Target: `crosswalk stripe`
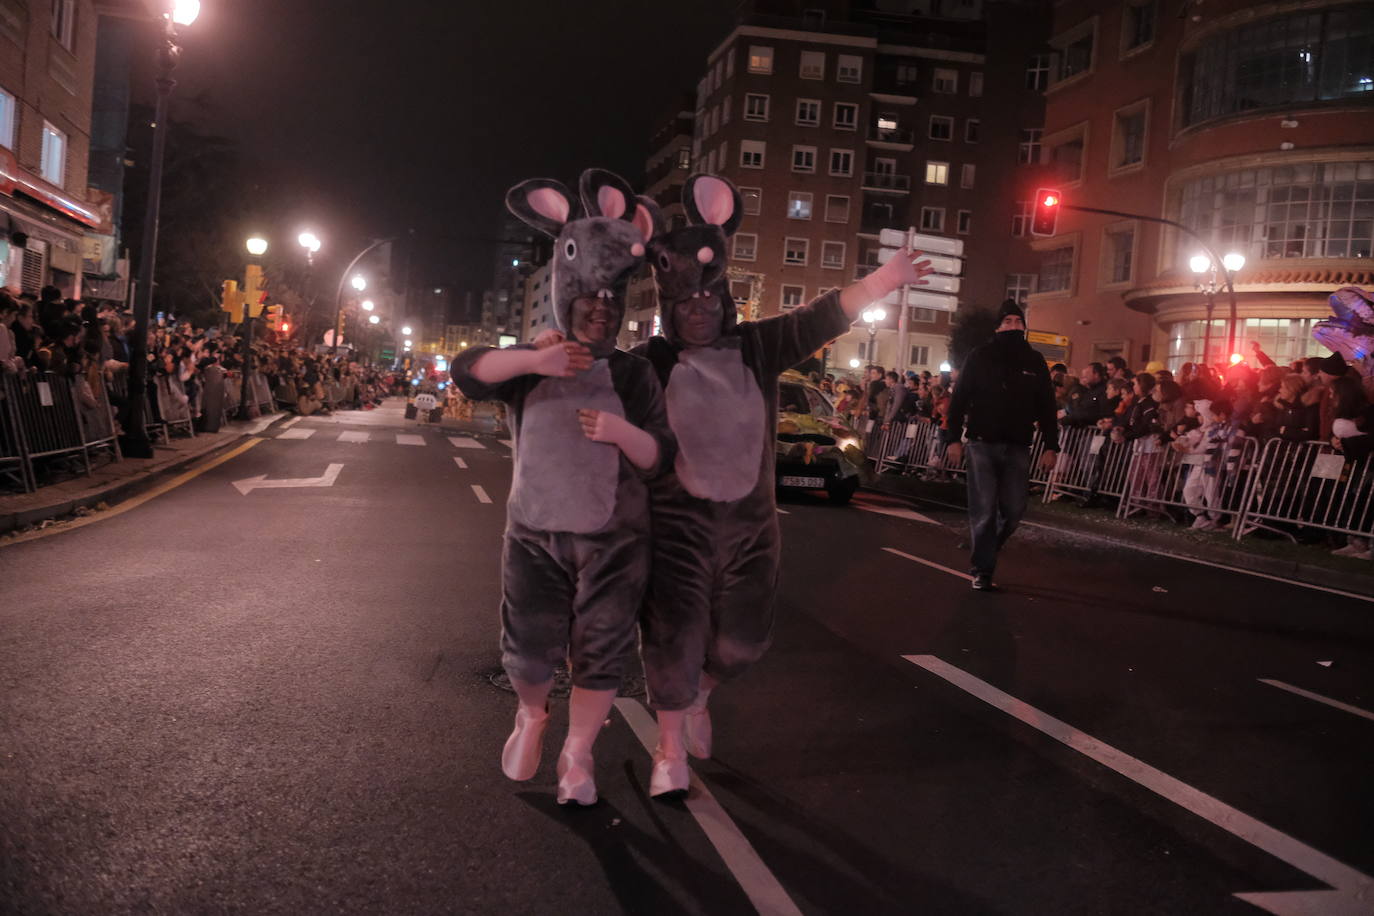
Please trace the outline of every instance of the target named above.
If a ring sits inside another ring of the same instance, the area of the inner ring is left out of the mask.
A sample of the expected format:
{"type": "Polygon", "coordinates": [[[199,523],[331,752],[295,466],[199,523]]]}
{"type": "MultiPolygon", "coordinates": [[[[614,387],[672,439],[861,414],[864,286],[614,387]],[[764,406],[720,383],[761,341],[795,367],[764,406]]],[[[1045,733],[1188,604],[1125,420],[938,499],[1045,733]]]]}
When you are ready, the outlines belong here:
{"type": "Polygon", "coordinates": [[[513,440],[506,439],[508,440],[497,440],[502,444],[513,450],[515,446],[513,440]]]}
{"type": "Polygon", "coordinates": [[[463,458],[454,455],[454,459],[459,469],[467,469],[468,465],[463,458]]]}
{"type": "Polygon", "coordinates": [[[415,434],[396,434],[396,443],[399,445],[424,446],[426,443],[423,436],[415,434]]]}
{"type": "Polygon", "coordinates": [[[492,502],[490,497],[482,486],[474,484],[471,487],[477,499],[480,503],[488,504],[492,502]]]}
{"type": "Polygon", "coordinates": [[[275,438],[282,439],[289,439],[302,440],[307,439],[314,435],[316,430],[307,428],[289,428],[284,430],[275,438]]]}
{"type": "Polygon", "coordinates": [[[486,447],[479,441],[470,437],[448,437],[448,440],[454,447],[464,449],[483,449],[486,447]]]}
{"type": "Polygon", "coordinates": [[[370,433],[358,431],[342,431],[338,437],[338,441],[364,443],[368,442],[370,438],[370,433]]]}

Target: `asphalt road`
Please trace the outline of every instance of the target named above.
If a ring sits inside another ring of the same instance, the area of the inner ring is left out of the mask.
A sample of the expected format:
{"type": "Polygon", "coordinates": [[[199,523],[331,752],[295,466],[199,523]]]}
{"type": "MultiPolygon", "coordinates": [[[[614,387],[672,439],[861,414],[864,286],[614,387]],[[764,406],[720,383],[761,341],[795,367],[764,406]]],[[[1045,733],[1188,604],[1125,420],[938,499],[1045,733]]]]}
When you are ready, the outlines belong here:
{"type": "Polygon", "coordinates": [[[515,702],[489,680],[496,665],[499,554],[511,463],[508,443],[419,427],[393,408],[275,425],[254,446],[130,512],[0,551],[0,911],[22,913],[751,913],[1373,913],[1374,601],[1029,529],[1004,552],[1000,595],[969,590],[960,515],[865,493],[844,509],[802,495],[782,502],[785,564],[774,649],[746,678],[715,693],[716,757],[694,765],[699,780],[687,804],[650,801],[642,706],[626,697],[597,744],[600,806],[568,811],[553,803],[553,762],[565,712],[557,706],[540,775],[525,785],[505,781],[497,765],[515,702]]]}

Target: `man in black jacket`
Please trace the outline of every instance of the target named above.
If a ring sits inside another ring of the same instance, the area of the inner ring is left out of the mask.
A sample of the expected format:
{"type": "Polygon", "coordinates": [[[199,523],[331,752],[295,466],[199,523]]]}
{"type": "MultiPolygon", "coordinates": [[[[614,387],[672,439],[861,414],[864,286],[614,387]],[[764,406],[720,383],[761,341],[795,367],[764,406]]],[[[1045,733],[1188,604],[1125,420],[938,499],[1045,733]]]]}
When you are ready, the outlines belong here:
{"type": "Polygon", "coordinates": [[[1107,381],[1105,368],[1100,362],[1094,362],[1087,365],[1080,373],[1080,386],[1071,393],[1065,407],[1060,413],[1060,419],[1066,427],[1091,427],[1096,425],[1098,420],[1110,416],[1112,410],[1108,405],[1107,381]]]}
{"type": "Polygon", "coordinates": [[[1046,446],[1040,462],[1048,470],[1053,468],[1059,450],[1056,407],[1052,385],[1044,359],[1027,343],[1024,312],[1013,299],[1004,302],[999,312],[1000,323],[992,341],[975,349],[966,359],[951,400],[946,431],[947,461],[956,465],[963,456],[962,438],[967,418],[969,523],[972,545],[972,585],[975,590],[994,591],[993,577],[999,548],[1011,537],[1025,511],[1028,497],[1030,450],[1034,427],[1038,425],[1046,446]]]}

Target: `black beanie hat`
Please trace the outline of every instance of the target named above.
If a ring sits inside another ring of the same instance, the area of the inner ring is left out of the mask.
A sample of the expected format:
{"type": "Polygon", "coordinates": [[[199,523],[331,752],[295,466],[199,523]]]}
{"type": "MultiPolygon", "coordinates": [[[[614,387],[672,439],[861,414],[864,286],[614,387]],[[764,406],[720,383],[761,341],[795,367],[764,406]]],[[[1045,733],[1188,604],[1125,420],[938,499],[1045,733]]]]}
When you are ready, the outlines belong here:
{"type": "Polygon", "coordinates": [[[1345,375],[1347,371],[1347,365],[1343,357],[1338,353],[1333,352],[1327,357],[1321,361],[1320,371],[1338,377],[1345,375]]]}
{"type": "Polygon", "coordinates": [[[998,313],[998,318],[999,322],[1009,316],[1014,316],[1020,318],[1024,323],[1025,319],[1025,313],[1019,305],[1014,299],[1008,298],[1002,304],[998,313]]]}

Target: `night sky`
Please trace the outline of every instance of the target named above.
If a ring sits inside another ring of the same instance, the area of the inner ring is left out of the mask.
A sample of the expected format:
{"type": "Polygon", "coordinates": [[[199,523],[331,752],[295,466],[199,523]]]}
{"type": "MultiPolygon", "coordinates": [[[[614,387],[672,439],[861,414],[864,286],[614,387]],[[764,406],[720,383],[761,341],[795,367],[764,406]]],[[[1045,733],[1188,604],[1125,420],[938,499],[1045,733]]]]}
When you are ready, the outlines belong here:
{"type": "MultiPolygon", "coordinates": [[[[706,56],[729,32],[736,0],[699,0],[673,5],[630,0],[482,0],[478,2],[383,3],[354,0],[203,0],[202,15],[184,36],[172,117],[236,139],[279,191],[264,212],[278,218],[270,231],[294,238],[293,227],[312,223],[326,240],[320,263],[326,266],[365,239],[414,229],[428,244],[431,276],[415,278],[476,290],[485,285],[493,256],[490,246],[468,239],[494,235],[506,187],[528,176],[547,175],[570,182],[588,165],[608,167],[639,183],[653,125],[702,72],[706,56]]],[[[143,94],[151,76],[136,73],[136,94],[143,94]]]]}

